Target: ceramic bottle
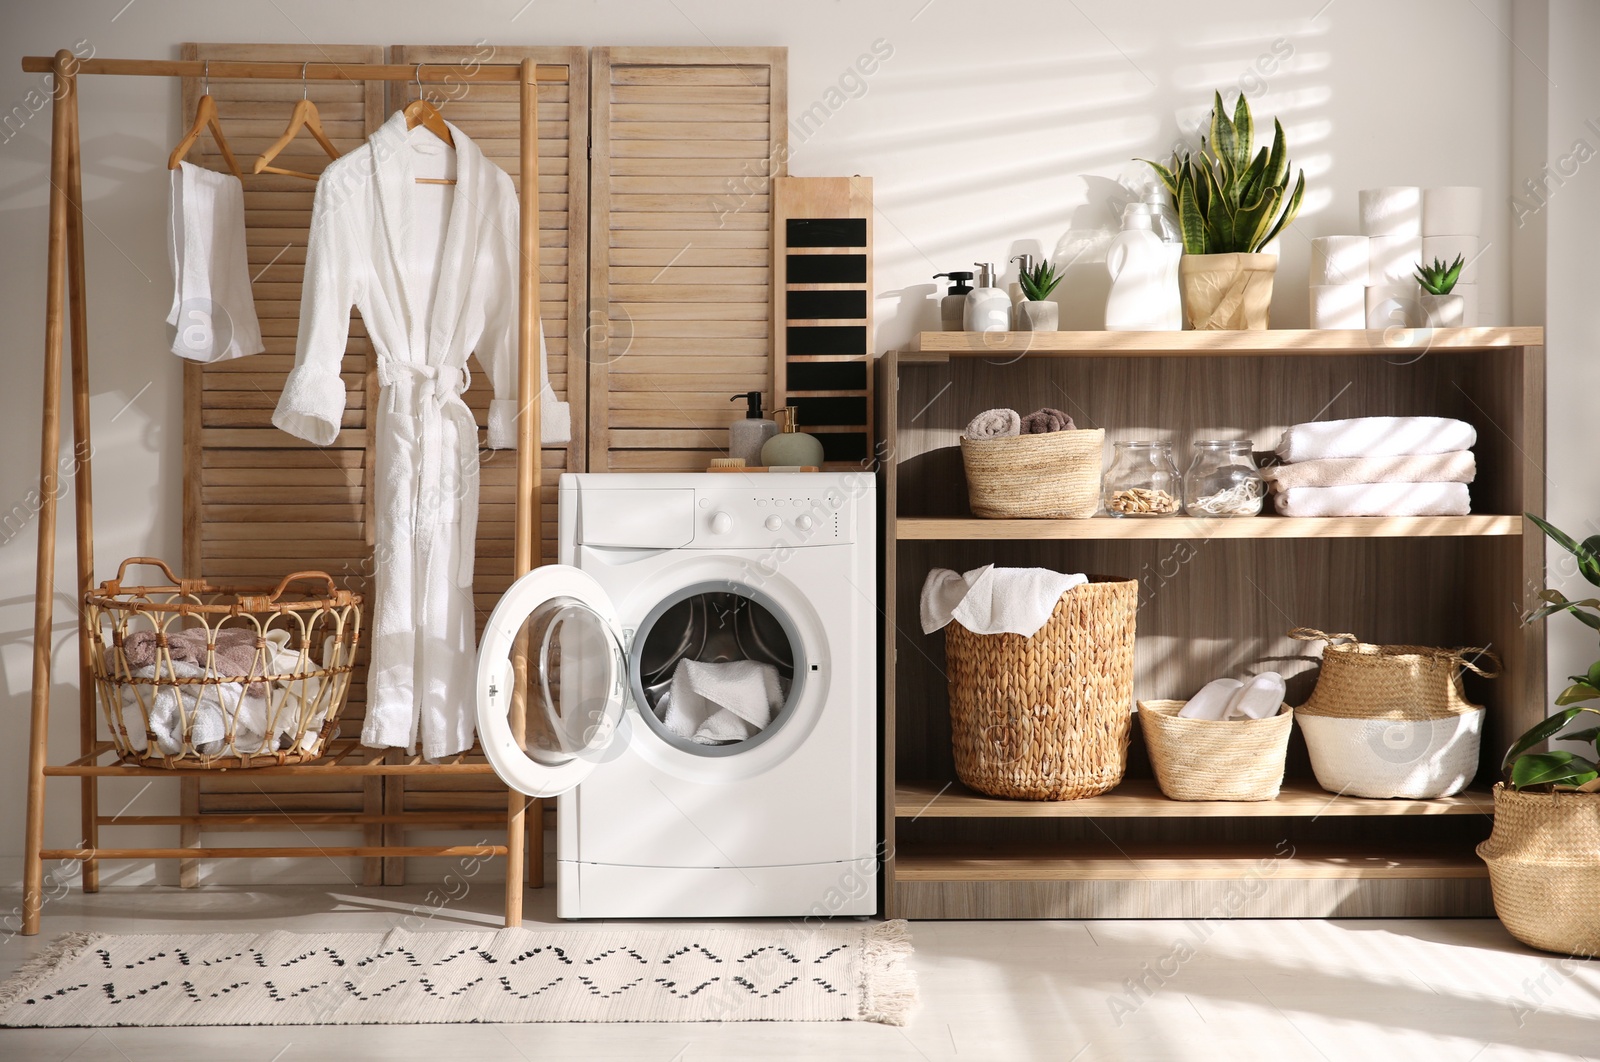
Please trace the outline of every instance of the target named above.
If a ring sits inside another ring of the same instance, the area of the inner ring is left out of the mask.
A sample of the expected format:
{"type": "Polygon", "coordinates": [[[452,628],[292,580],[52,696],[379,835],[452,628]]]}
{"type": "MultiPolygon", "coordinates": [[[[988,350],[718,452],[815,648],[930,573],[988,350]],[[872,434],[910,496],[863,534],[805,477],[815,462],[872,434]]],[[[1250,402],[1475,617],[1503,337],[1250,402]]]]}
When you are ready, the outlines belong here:
{"type": "Polygon", "coordinates": [[[777,434],[778,426],[775,421],[762,416],[760,391],[751,391],[732,396],[731,401],[746,400],[747,410],[744,418],[733,422],[729,428],[729,457],[742,459],[747,467],[754,467],[759,464],[761,451],[765,442],[777,434]]]}
{"type": "Polygon", "coordinates": [[[995,271],[992,263],[975,263],[977,270],[977,284],[966,297],[964,312],[964,329],[971,332],[1004,332],[1010,330],[1012,301],[1006,291],[995,286],[995,271]]]}
{"type": "Polygon", "coordinates": [[[944,277],[949,279],[950,285],[940,303],[941,327],[943,331],[962,331],[964,327],[964,310],[967,296],[972,290],[968,282],[973,279],[973,273],[965,271],[951,271],[953,272],[935,274],[934,279],[944,277]]]}

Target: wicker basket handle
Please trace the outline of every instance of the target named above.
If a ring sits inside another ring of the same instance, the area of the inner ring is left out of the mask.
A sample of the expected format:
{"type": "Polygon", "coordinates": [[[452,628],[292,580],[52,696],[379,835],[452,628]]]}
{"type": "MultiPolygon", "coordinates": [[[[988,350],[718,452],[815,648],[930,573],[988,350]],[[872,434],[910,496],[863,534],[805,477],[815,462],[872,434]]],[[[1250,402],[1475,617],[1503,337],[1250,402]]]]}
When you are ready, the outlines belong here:
{"type": "Polygon", "coordinates": [[[341,606],[349,603],[350,597],[349,591],[339,589],[330,575],[325,572],[310,570],[291,573],[283,578],[275,589],[270,594],[241,596],[239,600],[240,607],[247,611],[265,611],[275,605],[280,597],[287,591],[292,583],[299,581],[316,581],[326,584],[326,598],[332,606],[341,606]]]}
{"type": "Polygon", "coordinates": [[[135,565],[143,565],[158,568],[166,577],[170,585],[177,587],[182,594],[189,595],[201,592],[205,585],[203,580],[180,578],[162,559],[147,557],[133,557],[122,560],[115,577],[103,584],[104,592],[110,596],[120,593],[128,567],[135,565]]]}
{"type": "Polygon", "coordinates": [[[1299,627],[1290,631],[1288,636],[1293,639],[1303,641],[1324,640],[1332,644],[1343,642],[1354,644],[1359,644],[1359,639],[1352,633],[1328,633],[1314,628],[1304,627],[1299,627]]]}
{"type": "Polygon", "coordinates": [[[1480,676],[1489,679],[1497,678],[1502,674],[1503,666],[1497,654],[1487,648],[1466,647],[1455,650],[1453,656],[1462,666],[1480,676]],[[1485,660],[1489,663],[1487,668],[1479,665],[1478,660],[1485,660]]]}

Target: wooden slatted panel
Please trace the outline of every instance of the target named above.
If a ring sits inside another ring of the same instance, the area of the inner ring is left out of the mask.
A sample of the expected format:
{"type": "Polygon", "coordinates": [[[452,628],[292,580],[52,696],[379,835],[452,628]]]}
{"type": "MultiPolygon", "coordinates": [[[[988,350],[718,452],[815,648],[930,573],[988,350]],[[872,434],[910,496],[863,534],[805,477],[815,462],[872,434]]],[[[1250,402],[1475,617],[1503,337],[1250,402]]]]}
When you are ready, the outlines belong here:
{"type": "Polygon", "coordinates": [[[727,426],[744,408],[728,400],[733,393],[754,390],[772,395],[773,303],[769,178],[786,173],[786,50],[781,48],[598,48],[591,51],[592,133],[590,240],[590,396],[589,469],[596,471],[696,471],[727,451],[727,426]]]}
{"type": "MultiPolygon", "coordinates": [[[[229,145],[244,172],[247,255],[265,350],[261,354],[209,366],[185,363],[185,568],[217,581],[273,584],[289,571],[323,569],[348,588],[370,596],[371,551],[367,533],[369,446],[367,431],[369,341],[358,318],[354,320],[342,374],[347,390],[347,407],[340,436],[330,448],[309,446],[273,427],[270,418],[293,362],[306,241],[316,184],[296,177],[249,173],[258,155],[281,135],[303,90],[300,84],[211,78],[210,86],[229,145]]],[[[257,780],[238,770],[182,783],[201,812],[297,810],[378,810],[382,780],[349,778],[257,780]]],[[[383,83],[312,81],[305,90],[318,108],[325,132],[342,154],[359,146],[385,119],[383,83]]],[[[184,44],[184,59],[382,63],[382,46],[184,44]]],[[[304,132],[273,161],[275,165],[316,173],[330,160],[304,132]]],[[[341,726],[345,734],[358,732],[364,715],[366,646],[362,647],[341,726]]],[[[218,171],[226,168],[209,134],[203,135],[188,160],[218,171]]],[[[191,119],[201,90],[199,79],[183,80],[183,123],[191,119]]],[[[380,860],[364,860],[366,883],[379,881],[380,860]]],[[[181,873],[185,884],[195,883],[195,868],[188,864],[181,873]]],[[[185,829],[184,843],[198,843],[200,830],[185,829]]],[[[365,843],[377,844],[381,834],[368,828],[365,843]]]]}

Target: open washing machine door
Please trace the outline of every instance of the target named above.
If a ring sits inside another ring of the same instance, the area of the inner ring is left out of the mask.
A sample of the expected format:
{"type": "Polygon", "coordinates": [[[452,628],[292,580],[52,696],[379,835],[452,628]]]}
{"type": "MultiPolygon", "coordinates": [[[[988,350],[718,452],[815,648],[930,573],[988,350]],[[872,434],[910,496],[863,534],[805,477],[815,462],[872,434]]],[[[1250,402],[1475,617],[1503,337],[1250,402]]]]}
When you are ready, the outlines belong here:
{"type": "Polygon", "coordinates": [[[617,747],[628,699],[628,668],[621,627],[614,606],[598,582],[575,566],[540,566],[515,582],[495,607],[482,636],[477,675],[477,718],[481,746],[498,776],[515,790],[534,797],[556,796],[577,786],[617,747]]]}

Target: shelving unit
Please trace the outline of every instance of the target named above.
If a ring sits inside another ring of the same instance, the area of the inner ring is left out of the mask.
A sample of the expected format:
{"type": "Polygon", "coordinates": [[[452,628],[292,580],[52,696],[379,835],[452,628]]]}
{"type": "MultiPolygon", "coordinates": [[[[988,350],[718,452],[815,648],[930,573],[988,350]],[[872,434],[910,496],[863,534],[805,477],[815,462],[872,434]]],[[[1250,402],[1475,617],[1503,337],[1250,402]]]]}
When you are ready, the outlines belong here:
{"type": "Polygon", "coordinates": [[[883,425],[885,756],[885,911],[913,918],[1450,916],[1492,913],[1486,870],[1472,849],[1489,831],[1499,750],[1544,713],[1544,628],[1520,625],[1520,612],[1543,582],[1543,540],[1520,514],[1543,510],[1543,335],[1537,327],[1439,330],[1109,333],[924,333],[878,361],[878,422],[883,425]],[[1135,698],[1184,697],[1214,677],[1270,669],[1286,675],[1291,705],[1303,702],[1315,681],[1316,654],[1286,635],[1296,625],[1349,632],[1376,642],[1492,646],[1507,666],[1496,682],[1468,679],[1468,696],[1490,708],[1478,780],[1457,797],[1433,800],[1366,800],[1325,792],[1316,784],[1297,729],[1284,790],[1274,802],[1174,802],[1159,794],[1136,728],[1126,781],[1102,797],[1062,802],[1011,801],[973,793],[956,781],[951,757],[942,634],[922,635],[917,619],[920,584],[933,566],[966,570],[988,562],[1132,576],[1141,582],[1135,698]],[[1421,414],[1458,417],[1478,429],[1472,515],[1467,517],[987,520],[969,514],[957,438],[971,415],[998,406],[1027,410],[1054,405],[1113,440],[1170,438],[1182,463],[1194,436],[1249,435],[1264,452],[1288,423],[1355,416],[1421,414]]]}

